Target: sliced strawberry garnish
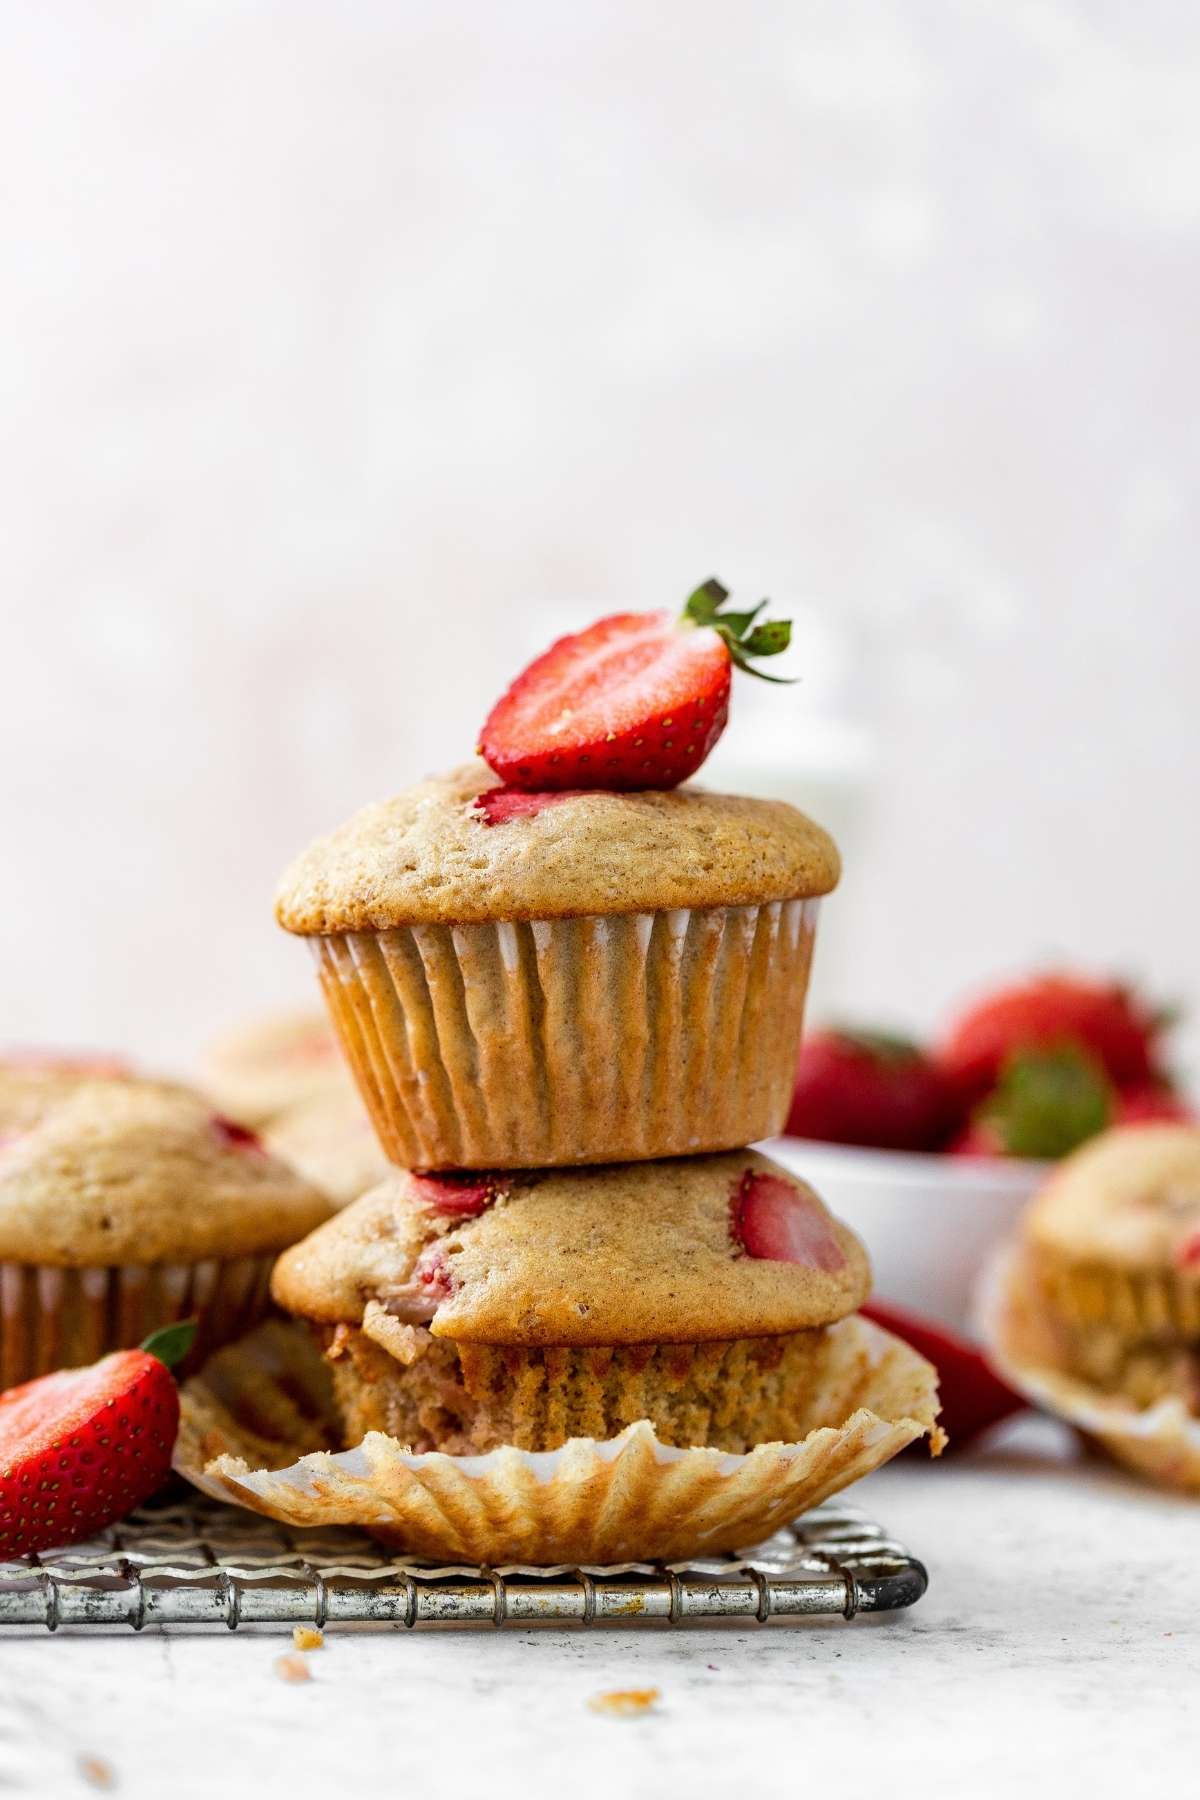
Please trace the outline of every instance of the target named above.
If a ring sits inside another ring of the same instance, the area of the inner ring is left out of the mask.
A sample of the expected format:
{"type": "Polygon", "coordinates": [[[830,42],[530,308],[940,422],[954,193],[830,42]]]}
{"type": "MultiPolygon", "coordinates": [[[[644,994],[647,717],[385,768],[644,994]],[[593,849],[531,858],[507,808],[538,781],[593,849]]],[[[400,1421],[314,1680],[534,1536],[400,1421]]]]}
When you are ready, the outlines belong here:
{"type": "Polygon", "coordinates": [[[15,1557],[80,1540],[123,1516],[151,1495],[167,1477],[179,1418],[178,1394],[167,1364],[185,1355],[194,1329],[190,1323],[158,1333],[142,1349],[119,1351],[86,1368],[58,1371],[0,1394],[0,1557],[15,1557]]]}
{"type": "Polygon", "coordinates": [[[941,1409],[939,1421],[951,1440],[951,1448],[960,1448],[977,1435],[1026,1406],[1024,1400],[995,1375],[976,1346],[941,1324],[926,1320],[874,1299],[860,1309],[865,1316],[902,1339],[934,1365],[938,1372],[941,1409]]]}
{"type": "Polygon", "coordinates": [[[478,1216],[497,1199],[508,1192],[510,1183],[504,1176],[474,1171],[455,1172],[435,1174],[410,1173],[410,1184],[416,1195],[428,1208],[440,1216],[456,1219],[466,1219],[478,1216]]]}
{"type": "Polygon", "coordinates": [[[476,797],[472,807],[482,816],[482,822],[489,826],[501,825],[515,819],[532,817],[555,803],[579,797],[585,791],[580,789],[545,792],[527,792],[518,788],[502,786],[485,790],[476,797]]]}
{"type": "Polygon", "coordinates": [[[723,611],[727,590],[710,580],[691,596],[680,618],[667,611],[611,615],[584,631],[562,638],[519,675],[489,714],[481,735],[480,752],[502,781],[523,791],[670,789],[695,772],[716,743],[727,721],[732,665],[754,672],[749,659],[776,654],[788,646],[791,626],[784,622],[753,623],[765,602],[745,613],[723,611]]]}
{"type": "Polygon", "coordinates": [[[730,1203],[730,1234],[735,1244],[753,1258],[799,1264],[834,1274],[845,1268],[845,1257],[827,1214],[811,1194],[786,1179],[760,1171],[747,1171],[738,1183],[730,1203]]]}

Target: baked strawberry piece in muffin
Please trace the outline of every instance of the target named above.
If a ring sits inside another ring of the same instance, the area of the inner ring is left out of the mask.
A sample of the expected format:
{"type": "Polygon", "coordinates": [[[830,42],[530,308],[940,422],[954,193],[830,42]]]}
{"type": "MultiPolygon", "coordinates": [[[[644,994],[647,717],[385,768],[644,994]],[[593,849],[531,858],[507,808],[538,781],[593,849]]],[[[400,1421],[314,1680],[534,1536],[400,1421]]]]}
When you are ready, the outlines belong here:
{"type": "Polygon", "coordinates": [[[806,1185],[758,1154],[740,1153],[572,1172],[431,1177],[398,1174],[280,1258],[272,1289],[280,1305],[312,1324],[330,1360],[347,1445],[375,1429],[413,1448],[469,1455],[505,1445],[550,1451],[572,1438],[609,1439],[636,1421],[648,1420],[662,1443],[743,1452],[761,1442],[794,1441],[816,1427],[843,1422],[822,1415],[822,1374],[870,1285],[866,1252],[806,1185]]]}

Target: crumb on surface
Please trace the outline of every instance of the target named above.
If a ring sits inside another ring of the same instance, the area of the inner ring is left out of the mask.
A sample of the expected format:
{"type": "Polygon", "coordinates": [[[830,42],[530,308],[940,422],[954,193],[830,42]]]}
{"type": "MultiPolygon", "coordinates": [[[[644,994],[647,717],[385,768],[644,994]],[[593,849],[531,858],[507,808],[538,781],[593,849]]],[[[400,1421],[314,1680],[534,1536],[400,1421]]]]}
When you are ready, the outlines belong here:
{"type": "Polygon", "coordinates": [[[324,1644],[323,1632],[315,1627],[303,1626],[294,1626],[292,1635],[295,1648],[300,1651],[310,1651],[322,1648],[324,1644]]]}
{"type": "Polygon", "coordinates": [[[112,1790],[116,1785],[116,1777],[112,1766],[101,1757],[85,1753],[78,1756],[78,1766],[81,1777],[90,1786],[103,1790],[112,1790]]]}
{"type": "Polygon", "coordinates": [[[600,1693],[591,1697],[588,1703],[593,1711],[615,1717],[628,1717],[639,1716],[653,1709],[662,1697],[658,1688],[641,1689],[615,1690],[600,1693]]]}
{"type": "Polygon", "coordinates": [[[311,1670],[304,1657],[290,1652],[276,1659],[274,1666],[277,1676],[285,1682],[294,1683],[308,1682],[311,1678],[311,1670]]]}

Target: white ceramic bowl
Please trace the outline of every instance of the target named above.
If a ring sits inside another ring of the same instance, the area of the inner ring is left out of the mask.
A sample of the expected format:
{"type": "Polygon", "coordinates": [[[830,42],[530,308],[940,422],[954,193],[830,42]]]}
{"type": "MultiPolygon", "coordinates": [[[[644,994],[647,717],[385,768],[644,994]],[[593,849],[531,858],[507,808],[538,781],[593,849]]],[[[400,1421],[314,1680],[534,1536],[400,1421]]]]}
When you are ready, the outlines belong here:
{"type": "Polygon", "coordinates": [[[854,1148],[780,1136],[762,1147],[769,1155],[809,1181],[833,1211],[859,1234],[869,1251],[874,1273],[874,1292],[882,1300],[969,1332],[972,1288],[990,1251],[1012,1228],[1023,1207],[1046,1176],[1049,1164],[1011,1159],[969,1158],[854,1148]]]}

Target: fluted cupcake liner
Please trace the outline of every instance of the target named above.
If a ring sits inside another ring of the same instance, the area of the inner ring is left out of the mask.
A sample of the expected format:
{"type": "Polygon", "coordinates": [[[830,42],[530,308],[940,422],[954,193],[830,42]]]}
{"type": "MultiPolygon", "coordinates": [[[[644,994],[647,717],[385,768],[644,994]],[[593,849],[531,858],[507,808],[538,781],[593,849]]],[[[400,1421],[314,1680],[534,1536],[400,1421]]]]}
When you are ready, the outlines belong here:
{"type": "Polygon", "coordinates": [[[325,999],[385,1152],[395,1163],[414,1168],[517,1168],[647,1159],[740,1147],[782,1129],[790,1101],[819,902],[809,899],[750,906],[457,926],[423,925],[312,938],[325,999]]]}
{"type": "Polygon", "coordinates": [[[270,1309],[269,1283],[274,1254],[181,1263],[77,1268],[0,1261],[0,1390],[61,1368],[85,1365],[116,1349],[134,1346],[163,1325],[195,1316],[199,1325],[191,1359],[192,1366],[218,1346],[250,1330],[270,1309]]]}
{"type": "MultiPolygon", "coordinates": [[[[1200,1419],[1188,1407],[1186,1395],[1168,1396],[1142,1408],[1124,1394],[1111,1392],[1085,1380],[1067,1366],[1063,1332],[1047,1306],[1045,1293],[1031,1270],[1027,1255],[1019,1247],[1007,1246],[994,1256],[980,1285],[977,1308],[979,1326],[991,1362],[1007,1382],[1033,1404],[1061,1418],[1098,1443],[1117,1460],[1161,1484],[1200,1495],[1200,1419]]],[[[1148,1312],[1126,1293],[1127,1316],[1134,1329],[1159,1314],[1156,1301],[1148,1312]]]]}
{"type": "Polygon", "coordinates": [[[506,1445],[482,1455],[412,1454],[393,1438],[371,1431],[356,1449],[330,1451],[337,1433],[327,1368],[304,1329],[274,1322],[220,1353],[184,1389],[175,1468],[203,1491],[295,1526],[357,1525],[418,1558],[476,1565],[592,1565],[680,1558],[756,1542],[927,1434],[940,1449],[935,1370],[901,1341],[855,1315],[829,1329],[836,1348],[811,1396],[813,1426],[799,1442],[762,1444],[745,1454],[663,1445],[645,1420],[610,1439],[574,1438],[557,1450],[531,1453],[506,1445]]]}

